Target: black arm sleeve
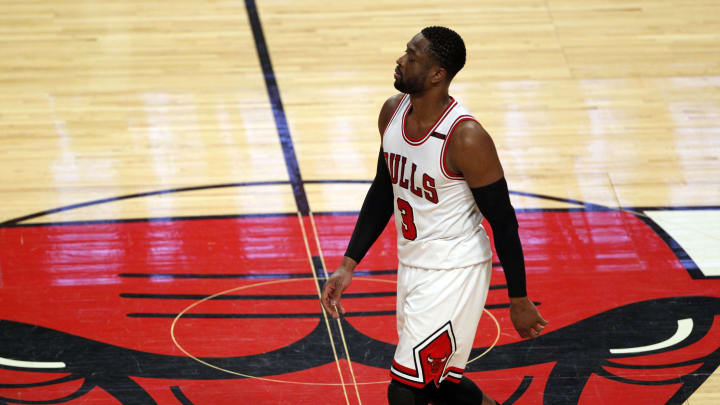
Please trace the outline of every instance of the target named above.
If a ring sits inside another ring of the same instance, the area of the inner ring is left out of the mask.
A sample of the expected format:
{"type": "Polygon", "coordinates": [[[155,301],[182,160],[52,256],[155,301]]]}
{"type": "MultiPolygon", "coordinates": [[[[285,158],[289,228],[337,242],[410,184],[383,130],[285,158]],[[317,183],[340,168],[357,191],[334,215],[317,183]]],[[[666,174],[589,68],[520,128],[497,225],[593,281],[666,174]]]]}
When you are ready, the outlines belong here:
{"type": "Polygon", "coordinates": [[[502,178],[496,182],[484,187],[470,188],[480,210],[491,226],[493,232],[496,251],[503,267],[504,272],[508,287],[508,295],[512,298],[526,296],[526,279],[524,257],[518,231],[518,222],[509,198],[509,193],[506,180],[502,178]]]}
{"type": "Polygon", "coordinates": [[[363,204],[345,255],[359,263],[373,244],[383,231],[394,211],[392,185],[384,156],[382,147],[378,156],[377,171],[374,179],[366,196],[363,204]]]}

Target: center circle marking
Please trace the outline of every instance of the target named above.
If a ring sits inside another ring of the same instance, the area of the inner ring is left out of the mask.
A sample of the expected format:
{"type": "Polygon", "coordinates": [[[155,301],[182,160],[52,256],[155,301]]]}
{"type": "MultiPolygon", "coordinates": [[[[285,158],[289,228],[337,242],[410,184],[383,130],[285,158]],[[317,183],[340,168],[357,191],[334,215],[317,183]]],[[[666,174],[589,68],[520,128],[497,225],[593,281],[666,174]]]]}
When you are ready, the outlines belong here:
{"type": "MultiPolygon", "coordinates": [[[[177,348],[190,358],[204,365],[219,371],[238,376],[248,378],[271,382],[301,385],[328,386],[388,384],[389,380],[370,382],[336,383],[300,382],[254,376],[223,368],[207,362],[189,353],[178,341],[175,335],[175,328],[179,320],[189,311],[193,308],[205,302],[224,295],[243,290],[267,285],[303,281],[310,281],[310,278],[299,278],[297,279],[282,279],[256,283],[237,287],[210,295],[193,303],[185,308],[174,318],[170,328],[171,339],[177,348]]],[[[479,355],[467,362],[468,364],[484,356],[496,346],[500,336],[500,328],[499,323],[489,310],[483,309],[493,320],[497,329],[497,335],[492,345],[479,355]]],[[[391,283],[396,285],[397,281],[391,280],[365,278],[361,277],[353,280],[391,283]]],[[[323,317],[328,317],[323,308],[323,317]]]]}

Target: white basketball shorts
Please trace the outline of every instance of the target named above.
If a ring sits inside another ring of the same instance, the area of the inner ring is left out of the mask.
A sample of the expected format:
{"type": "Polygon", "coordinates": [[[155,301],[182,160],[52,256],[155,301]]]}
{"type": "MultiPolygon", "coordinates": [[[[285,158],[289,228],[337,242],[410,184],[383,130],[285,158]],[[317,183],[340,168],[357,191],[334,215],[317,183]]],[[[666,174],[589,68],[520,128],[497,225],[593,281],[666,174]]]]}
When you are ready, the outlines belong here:
{"type": "Polygon", "coordinates": [[[400,263],[398,269],[397,306],[397,328],[399,340],[390,373],[392,378],[408,385],[421,388],[433,381],[437,386],[445,379],[452,382],[459,382],[469,357],[477,328],[488,293],[492,269],[490,260],[482,263],[466,267],[446,270],[426,269],[406,266],[400,263]]]}

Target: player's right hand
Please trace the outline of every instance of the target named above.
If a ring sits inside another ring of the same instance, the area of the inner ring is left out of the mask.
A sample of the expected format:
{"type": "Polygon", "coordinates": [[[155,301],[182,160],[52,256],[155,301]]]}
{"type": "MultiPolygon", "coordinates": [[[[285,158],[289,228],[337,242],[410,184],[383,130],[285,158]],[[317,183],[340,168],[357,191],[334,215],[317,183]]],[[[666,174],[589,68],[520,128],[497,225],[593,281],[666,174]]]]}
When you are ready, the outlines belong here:
{"type": "Polygon", "coordinates": [[[547,321],[543,319],[536,307],[530,299],[526,297],[519,298],[510,298],[510,314],[512,323],[520,336],[524,338],[534,338],[538,337],[548,323],[547,321]]]}
{"type": "Polygon", "coordinates": [[[344,314],[345,310],[340,301],[342,294],[351,282],[353,273],[341,266],[338,270],[333,273],[326,282],[323,288],[321,298],[321,303],[324,309],[335,319],[339,318],[339,313],[344,314]]]}

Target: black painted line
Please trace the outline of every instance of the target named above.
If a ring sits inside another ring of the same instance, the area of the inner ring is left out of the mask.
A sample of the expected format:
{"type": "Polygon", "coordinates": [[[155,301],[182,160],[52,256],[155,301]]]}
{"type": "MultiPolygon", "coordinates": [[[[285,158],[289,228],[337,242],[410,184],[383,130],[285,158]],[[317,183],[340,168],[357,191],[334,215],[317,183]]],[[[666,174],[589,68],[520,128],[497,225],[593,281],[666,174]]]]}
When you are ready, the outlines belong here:
{"type": "Polygon", "coordinates": [[[0,383],[0,389],[9,389],[26,388],[30,388],[46,386],[58,384],[66,382],[79,380],[85,378],[81,375],[71,374],[64,377],[50,380],[31,383],[11,384],[0,383]]]}
{"type": "MultiPolygon", "coordinates": [[[[323,284],[324,286],[324,281],[329,275],[323,265],[322,259],[318,256],[312,256],[312,263],[314,271],[318,279],[321,283],[320,287],[322,290],[323,284]]],[[[307,242],[310,243],[310,241],[307,242]]]]}
{"type": "MultiPolygon", "coordinates": [[[[127,199],[182,192],[231,187],[246,187],[270,185],[291,185],[290,181],[265,181],[263,182],[254,182],[234,183],[187,187],[132,194],[101,199],[52,209],[8,220],[0,224],[0,228],[53,226],[106,224],[136,222],[168,222],[189,220],[274,217],[287,216],[293,216],[297,213],[272,213],[217,215],[189,216],[121,219],[111,219],[33,223],[20,223],[27,220],[69,210],[127,199]]],[[[579,201],[516,191],[510,191],[511,194],[521,195],[581,205],[581,207],[553,208],[522,208],[516,209],[516,213],[569,212],[649,211],[666,210],[720,210],[720,206],[707,205],[703,206],[684,206],[672,207],[668,206],[640,207],[625,206],[617,209],[579,201]]],[[[370,183],[370,180],[308,180],[304,184],[323,183],[370,183]]],[[[326,212],[314,212],[314,216],[334,216],[359,215],[359,211],[330,211],[326,212]]]]}
{"type": "Polygon", "coordinates": [[[590,210],[615,210],[611,208],[606,206],[573,199],[557,197],[549,196],[541,194],[527,192],[513,191],[512,190],[508,193],[516,195],[531,197],[553,201],[561,202],[580,206],[590,210]]]}
{"type": "Polygon", "coordinates": [[[19,223],[20,222],[52,214],[89,206],[129,199],[174,193],[220,188],[269,185],[276,185],[289,184],[289,181],[265,181],[263,182],[254,182],[232,183],[213,185],[195,186],[162,190],[124,195],[95,200],[56,208],[39,212],[16,218],[0,223],[0,227],[3,227],[19,223]]]}
{"type": "MultiPolygon", "coordinates": [[[[131,223],[148,222],[172,222],[202,220],[229,219],[262,218],[285,217],[297,216],[297,213],[256,213],[254,214],[201,215],[196,216],[155,217],[120,219],[108,219],[69,221],[25,223],[21,223],[9,221],[0,224],[0,228],[20,228],[33,227],[66,226],[105,225],[131,223]]],[[[517,214],[528,213],[561,212],[607,212],[618,211],[613,209],[566,208],[552,208],[548,209],[515,209],[517,214]]],[[[313,212],[313,216],[357,216],[360,211],[335,211],[333,212],[313,212]]],[[[665,209],[657,206],[656,210],[665,209]]]]}
{"type": "MultiPolygon", "coordinates": [[[[267,295],[232,294],[228,295],[222,295],[214,297],[210,300],[318,300],[317,294],[285,294],[267,295]]],[[[119,297],[130,299],[155,299],[178,300],[199,300],[207,298],[210,294],[168,294],[146,293],[120,293],[119,297]]],[[[372,298],[397,296],[395,291],[387,291],[385,292],[369,292],[347,293],[343,294],[342,299],[372,298]]],[[[489,290],[496,290],[507,289],[507,285],[492,285],[489,290]]],[[[301,278],[311,278],[308,276],[301,278]]]]}
{"type": "Polygon", "coordinates": [[[515,403],[527,390],[531,384],[533,380],[533,376],[524,376],[519,386],[518,387],[505,402],[502,403],[502,405],[511,405],[515,403]]]}
{"type": "MultiPolygon", "coordinates": [[[[6,405],[10,403],[15,404],[56,404],[68,402],[83,396],[97,386],[93,378],[86,378],[86,376],[75,376],[77,380],[82,379],[84,380],[81,386],[77,390],[66,396],[45,401],[37,401],[23,400],[1,397],[0,395],[0,405],[6,405]]],[[[10,367],[10,369],[14,369],[32,372],[37,372],[37,369],[25,368],[20,368],[10,367]]]]}
{"type": "Polygon", "coordinates": [[[358,215],[360,211],[323,211],[315,212],[314,210],[313,215],[316,216],[349,216],[358,215]]]}
{"type": "Polygon", "coordinates": [[[338,179],[334,180],[330,179],[331,180],[305,180],[304,183],[307,184],[371,184],[373,180],[364,180],[342,179],[338,179]]]}
{"type": "MultiPolygon", "coordinates": [[[[209,273],[121,273],[117,276],[124,278],[165,278],[188,279],[272,279],[295,278],[312,278],[312,275],[293,273],[278,273],[256,274],[231,274],[209,273]]],[[[355,271],[353,275],[361,277],[366,276],[393,275],[397,274],[397,270],[393,269],[387,270],[363,270],[355,271]]],[[[507,285],[491,285],[489,290],[502,289],[507,289],[507,285]]],[[[493,263],[493,267],[501,267],[496,266],[493,263]]]]}
{"type": "MultiPolygon", "coordinates": [[[[317,313],[270,313],[258,314],[236,313],[211,313],[183,314],[181,318],[206,319],[281,319],[304,318],[320,318],[323,314],[319,312],[317,313]]],[[[396,315],[395,310],[388,310],[384,311],[349,312],[343,315],[345,317],[363,317],[396,315]]],[[[175,313],[129,313],[126,317],[135,318],[175,318],[179,315],[175,313]]],[[[484,306],[488,310],[509,308],[510,304],[494,304],[484,306]]],[[[538,302],[533,303],[537,306],[542,304],[538,302]]]]}
{"type": "MultiPolygon", "coordinates": [[[[157,278],[180,279],[279,279],[302,278],[313,278],[313,276],[308,274],[288,273],[248,274],[230,274],[208,273],[121,273],[117,275],[122,278],[157,278]]],[[[365,270],[355,271],[354,274],[357,277],[385,275],[393,275],[397,274],[397,270],[365,270]]],[[[491,285],[489,290],[507,289],[507,285],[503,284],[501,285],[491,285]]]]}
{"type": "MultiPolygon", "coordinates": [[[[309,300],[318,301],[318,294],[278,294],[276,295],[222,295],[214,297],[210,300],[309,300]]],[[[207,298],[210,294],[160,294],[138,293],[122,293],[118,295],[122,298],[135,299],[157,299],[180,300],[199,300],[207,298]]],[[[370,298],[383,297],[396,297],[396,292],[391,291],[387,292],[374,292],[352,293],[346,293],[342,295],[342,299],[370,298]]]]}
{"type": "Polygon", "coordinates": [[[395,310],[387,310],[385,311],[377,311],[355,312],[349,312],[342,315],[344,317],[358,317],[381,316],[395,316],[396,312],[395,310]]]}
{"type": "Polygon", "coordinates": [[[356,270],[353,274],[356,276],[366,276],[387,275],[393,275],[397,274],[397,270],[395,269],[393,270],[356,270]]]}
{"type": "Polygon", "coordinates": [[[271,279],[294,278],[312,278],[312,275],[306,274],[289,273],[285,274],[281,273],[261,274],[229,274],[207,273],[173,273],[169,274],[161,273],[121,273],[117,276],[124,278],[161,278],[184,279],[271,279]]]}
{"type": "Polygon", "coordinates": [[[618,212],[618,210],[612,208],[596,207],[569,207],[565,208],[519,208],[515,209],[515,212],[520,214],[523,213],[542,213],[565,212],[618,212]]]}
{"type": "Polygon", "coordinates": [[[683,376],[677,377],[673,377],[668,379],[662,380],[636,380],[629,378],[619,376],[610,372],[604,368],[599,367],[594,373],[600,376],[614,381],[632,385],[656,386],[660,385],[681,384],[683,383],[683,376]]]}
{"type": "MultiPolygon", "coordinates": [[[[322,312],[316,313],[292,313],[262,314],[250,314],[228,313],[227,314],[215,313],[183,314],[181,318],[206,319],[283,319],[306,318],[322,318],[322,312]]],[[[179,314],[169,313],[129,313],[126,317],[137,318],[176,318],[179,314]]],[[[342,316],[349,317],[381,316],[390,315],[396,315],[394,310],[386,311],[349,312],[342,316]]]]}
{"type": "MultiPolygon", "coordinates": [[[[268,181],[229,183],[212,185],[194,186],[144,192],[106,198],[84,202],[42,211],[0,222],[0,228],[19,226],[20,222],[52,214],[89,206],[129,199],[181,192],[233,187],[244,187],[274,185],[291,185],[299,207],[308,205],[303,184],[371,184],[371,180],[346,179],[324,180],[309,180],[305,181],[301,178],[292,140],[289,133],[287,122],[267,50],[256,9],[252,0],[247,0],[252,4],[262,42],[263,53],[267,56],[268,70],[264,69],[266,85],[270,97],[288,171],[296,174],[290,176],[291,181],[268,181]]],[[[509,190],[510,194],[525,196],[577,205],[581,207],[541,209],[516,209],[516,212],[564,212],[587,211],[624,211],[681,210],[719,210],[720,206],[716,205],[681,206],[623,206],[619,208],[613,208],[577,200],[533,193],[509,190]]],[[[199,217],[140,218],[127,220],[120,220],[110,219],[94,221],[54,222],[29,224],[23,226],[74,225],[80,225],[96,223],[135,222],[158,220],[168,221],[205,218],[199,217]]],[[[358,211],[319,212],[314,215],[357,215],[358,211]]],[[[294,213],[280,213],[276,214],[252,214],[232,216],[230,217],[261,216],[277,216],[294,215],[294,213]]],[[[249,15],[252,10],[248,9],[249,15]]],[[[256,43],[256,47],[261,46],[256,43]]]]}
{"type": "MultiPolygon", "coordinates": [[[[322,315],[319,313],[289,313],[267,314],[240,314],[230,313],[226,314],[214,313],[209,313],[187,314],[182,314],[182,318],[187,319],[249,319],[298,318],[318,318],[322,315]]],[[[128,313],[126,317],[135,318],[175,318],[179,315],[175,313],[128,313]]]]}
{"type": "MultiPolygon", "coordinates": [[[[503,309],[508,308],[510,307],[510,303],[504,303],[502,304],[486,304],[484,308],[488,310],[495,309],[503,309]]],[[[532,301],[535,306],[540,306],[541,302],[532,301]]]]}
{"type": "Polygon", "coordinates": [[[680,367],[688,366],[693,365],[698,365],[704,362],[706,362],[711,359],[712,354],[708,355],[681,362],[672,363],[656,364],[628,364],[618,363],[607,359],[603,362],[603,366],[625,369],[639,369],[646,370],[662,369],[680,367]]]}
{"type": "MultiPolygon", "coordinates": [[[[298,273],[274,273],[252,274],[237,274],[215,273],[121,273],[117,276],[125,278],[167,278],[190,279],[271,279],[294,278],[313,278],[312,274],[298,273]]],[[[386,270],[365,270],[355,271],[355,276],[365,276],[388,275],[397,274],[397,269],[390,269],[386,270]]]]}
{"type": "Polygon", "coordinates": [[[246,10],[250,24],[268,95],[271,104],[273,115],[278,133],[289,178],[293,191],[298,211],[304,216],[309,214],[309,206],[294,147],[275,75],[256,5],[254,0],[245,0],[246,10]]]}
{"type": "MultiPolygon", "coordinates": [[[[552,213],[557,212],[561,213],[568,212],[576,212],[580,213],[585,212],[623,212],[616,209],[609,208],[581,207],[569,207],[565,208],[516,208],[515,212],[519,214],[526,213],[552,213]]],[[[312,214],[317,217],[322,216],[357,216],[360,211],[317,211],[312,214]]]]}
{"type": "Polygon", "coordinates": [[[173,222],[182,221],[205,220],[232,219],[257,218],[276,217],[286,216],[288,217],[298,215],[295,213],[264,213],[260,214],[238,214],[216,215],[189,216],[167,217],[156,217],[140,218],[118,219],[84,220],[76,221],[51,222],[35,223],[16,223],[4,225],[0,224],[0,228],[19,228],[32,227],[55,226],[73,226],[96,225],[105,225],[129,223],[148,222],[146,223],[157,222],[173,222]]]}
{"type": "Polygon", "coordinates": [[[621,207],[620,209],[624,210],[647,211],[653,211],[662,210],[673,211],[678,210],[676,211],[693,210],[720,210],[720,206],[710,205],[704,206],[684,206],[662,207],[621,207]]]}
{"type": "Polygon", "coordinates": [[[172,386],[170,387],[171,391],[179,402],[183,405],[193,405],[193,404],[181,390],[179,386],[172,386]]]}

